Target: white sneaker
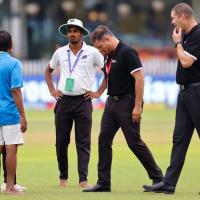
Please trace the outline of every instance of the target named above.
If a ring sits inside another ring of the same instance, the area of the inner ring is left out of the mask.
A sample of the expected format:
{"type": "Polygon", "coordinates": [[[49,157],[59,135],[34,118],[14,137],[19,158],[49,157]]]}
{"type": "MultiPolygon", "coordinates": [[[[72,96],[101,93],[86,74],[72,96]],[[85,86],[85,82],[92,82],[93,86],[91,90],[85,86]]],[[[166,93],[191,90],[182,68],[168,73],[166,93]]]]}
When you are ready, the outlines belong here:
{"type": "MultiPolygon", "coordinates": [[[[22,192],[26,191],[27,189],[27,188],[18,184],[17,184],[13,186],[15,187],[14,188],[19,191],[22,192]]],[[[6,190],[6,183],[2,183],[1,188],[1,192],[5,192],[6,190]]]]}
{"type": "Polygon", "coordinates": [[[6,183],[2,183],[0,190],[1,188],[1,192],[5,192],[6,190],[6,183]]]}
{"type": "Polygon", "coordinates": [[[21,192],[23,192],[27,190],[27,187],[19,185],[20,184],[15,184],[14,187],[15,189],[21,192]]]}

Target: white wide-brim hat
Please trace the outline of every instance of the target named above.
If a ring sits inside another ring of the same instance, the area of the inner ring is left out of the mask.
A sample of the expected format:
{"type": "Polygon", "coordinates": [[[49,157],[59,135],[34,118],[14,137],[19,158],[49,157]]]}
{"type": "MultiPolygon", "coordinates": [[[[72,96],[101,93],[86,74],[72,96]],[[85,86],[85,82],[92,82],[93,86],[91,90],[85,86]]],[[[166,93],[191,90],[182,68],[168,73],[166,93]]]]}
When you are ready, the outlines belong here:
{"type": "Polygon", "coordinates": [[[67,33],[68,27],[73,26],[79,27],[83,32],[83,36],[85,37],[90,35],[89,29],[88,31],[87,29],[83,27],[83,24],[81,20],[73,18],[74,19],[69,19],[67,22],[67,24],[62,24],[59,28],[58,30],[61,35],[65,37],[67,37],[67,33]]]}

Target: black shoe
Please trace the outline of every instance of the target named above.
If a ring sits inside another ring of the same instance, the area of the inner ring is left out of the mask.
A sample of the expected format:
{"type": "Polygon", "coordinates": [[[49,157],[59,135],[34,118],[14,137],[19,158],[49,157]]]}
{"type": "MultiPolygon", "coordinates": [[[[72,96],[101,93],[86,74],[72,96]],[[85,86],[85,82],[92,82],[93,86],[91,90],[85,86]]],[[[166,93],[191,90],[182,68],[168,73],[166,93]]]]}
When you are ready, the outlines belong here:
{"type": "Polygon", "coordinates": [[[83,192],[111,192],[111,188],[109,186],[105,186],[98,184],[94,185],[93,187],[89,188],[83,190],[83,192]]]}
{"type": "Polygon", "coordinates": [[[157,184],[158,183],[163,182],[163,179],[165,178],[156,178],[158,179],[153,179],[152,184],[153,185],[157,184]]]}
{"type": "Polygon", "coordinates": [[[143,187],[145,190],[146,191],[158,193],[171,194],[173,194],[175,191],[175,187],[171,185],[168,185],[163,182],[160,182],[151,186],[149,185],[144,185],[143,187]]]}
{"type": "MultiPolygon", "coordinates": [[[[153,185],[157,184],[161,182],[163,182],[163,178],[158,178],[160,179],[153,179],[152,184],[153,185]]],[[[150,192],[152,191],[148,189],[144,189],[143,193],[144,192],[150,192]]],[[[144,185],[143,188],[145,187],[146,188],[150,187],[148,186],[150,185],[144,185]]]]}

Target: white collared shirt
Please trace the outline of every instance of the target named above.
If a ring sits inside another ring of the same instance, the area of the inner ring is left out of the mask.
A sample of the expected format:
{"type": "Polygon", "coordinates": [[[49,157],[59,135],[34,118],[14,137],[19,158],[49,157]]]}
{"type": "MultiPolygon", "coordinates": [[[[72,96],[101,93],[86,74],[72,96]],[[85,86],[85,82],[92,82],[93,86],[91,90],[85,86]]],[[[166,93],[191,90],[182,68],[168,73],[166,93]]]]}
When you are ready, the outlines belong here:
{"type": "Polygon", "coordinates": [[[104,64],[104,59],[101,53],[95,48],[91,46],[87,45],[83,42],[82,48],[79,50],[82,51],[80,58],[77,63],[77,64],[72,72],[70,74],[70,69],[68,57],[68,50],[70,54],[71,65],[71,69],[72,68],[76,59],[79,54],[79,51],[75,56],[74,54],[69,47],[69,44],[65,46],[58,48],[54,53],[50,61],[50,67],[53,69],[57,68],[59,65],[61,70],[60,74],[60,78],[58,86],[58,89],[62,91],[64,93],[62,94],[71,95],[79,95],[84,94],[87,90],[91,90],[94,82],[95,78],[96,67],[102,68],[104,64]],[[68,78],[73,78],[74,80],[74,84],[73,91],[71,92],[65,91],[66,79],[68,78]]]}

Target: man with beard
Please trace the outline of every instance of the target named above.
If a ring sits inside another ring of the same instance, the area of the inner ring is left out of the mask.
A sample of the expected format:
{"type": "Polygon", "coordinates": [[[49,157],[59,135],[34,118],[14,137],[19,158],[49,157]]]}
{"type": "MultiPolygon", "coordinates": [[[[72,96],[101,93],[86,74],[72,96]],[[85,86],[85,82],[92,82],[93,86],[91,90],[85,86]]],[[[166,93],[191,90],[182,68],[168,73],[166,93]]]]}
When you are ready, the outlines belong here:
{"type": "Polygon", "coordinates": [[[90,185],[87,180],[89,159],[90,155],[91,132],[92,118],[92,104],[91,99],[85,99],[84,94],[91,89],[95,79],[95,71],[96,67],[103,67],[103,57],[99,51],[93,47],[86,45],[83,41],[83,37],[90,35],[89,31],[85,28],[80,20],[76,19],[69,19],[66,24],[64,24],[59,27],[59,32],[62,36],[67,37],[69,43],[66,45],[57,49],[53,55],[45,72],[45,76],[50,93],[57,101],[54,111],[55,115],[56,139],[56,149],[58,166],[60,173],[59,180],[60,178],[59,186],[64,187],[68,185],[68,146],[70,142],[70,135],[72,128],[73,120],[75,124],[75,139],[78,157],[79,186],[85,188],[89,187],[90,185]],[[58,88],[55,88],[52,79],[52,72],[60,65],[60,78],[58,88]]]}
{"type": "Polygon", "coordinates": [[[173,146],[172,148],[170,165],[167,169],[164,181],[161,182],[152,186],[144,185],[143,188],[148,191],[171,194],[175,192],[175,190],[182,168],[184,164],[185,157],[195,128],[199,136],[200,136],[200,77],[200,26],[195,19],[193,15],[193,10],[187,3],[181,3],[174,6],[171,11],[172,24],[174,25],[174,30],[172,36],[174,42],[178,57],[178,61],[176,77],[176,81],[180,86],[180,91],[178,97],[176,112],[175,126],[173,136],[173,146]]]}

